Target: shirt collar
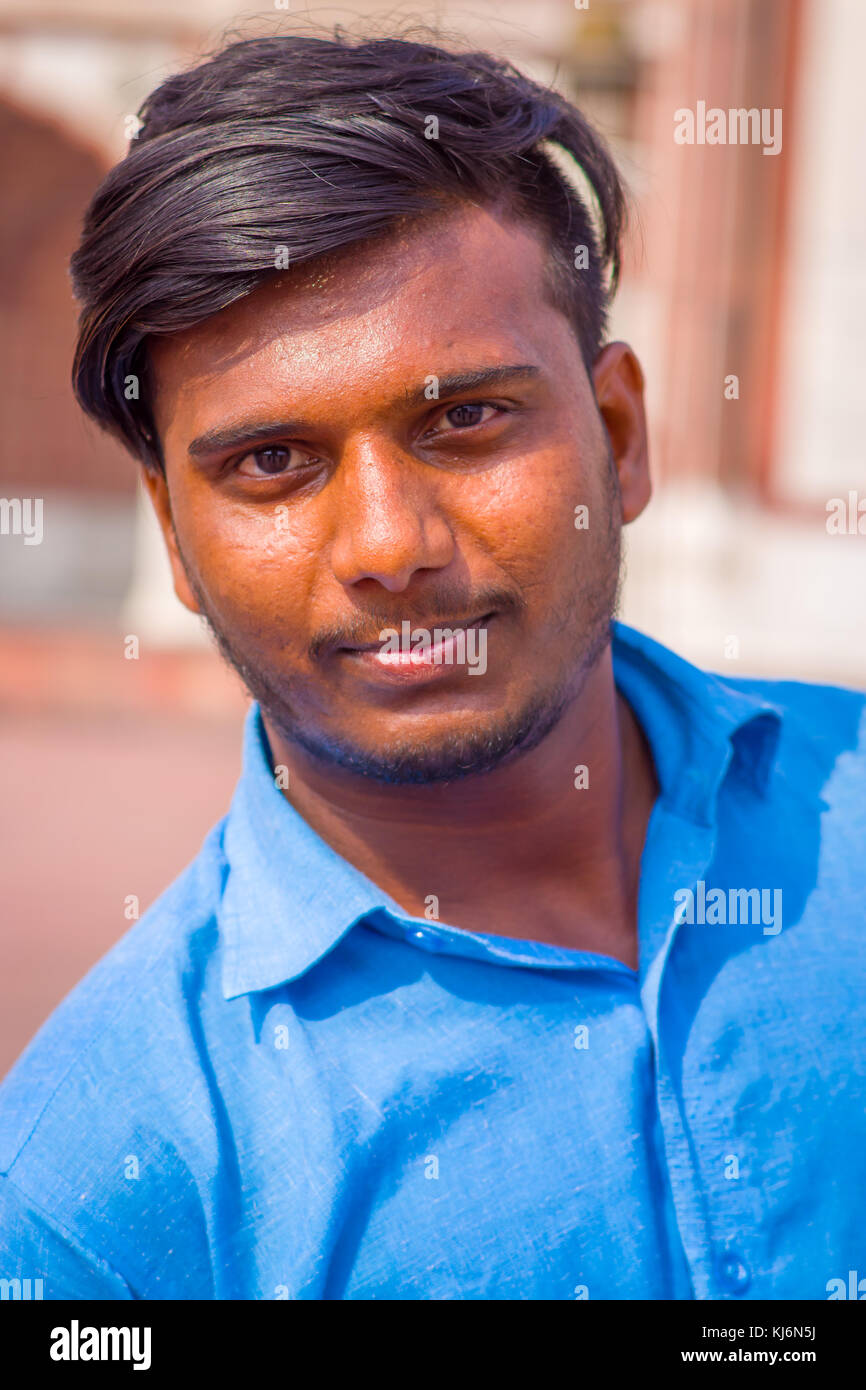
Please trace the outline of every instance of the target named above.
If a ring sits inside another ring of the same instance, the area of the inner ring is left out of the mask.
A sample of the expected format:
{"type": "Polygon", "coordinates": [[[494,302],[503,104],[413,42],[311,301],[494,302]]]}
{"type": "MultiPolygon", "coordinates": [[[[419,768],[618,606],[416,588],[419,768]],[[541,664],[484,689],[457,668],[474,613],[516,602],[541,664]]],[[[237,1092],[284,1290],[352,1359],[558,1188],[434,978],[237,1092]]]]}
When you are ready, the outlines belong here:
{"type": "Polygon", "coordinates": [[[270,988],[300,976],[336,945],[358,920],[377,906],[400,909],[388,895],[323,841],[281,793],[271,768],[268,744],[258,704],[253,702],[245,721],[242,771],[225,824],[223,846],[228,868],[217,917],[224,948],[222,981],[224,998],[270,988]]]}
{"type": "MultiPolygon", "coordinates": [[[[253,702],[245,722],[242,771],[224,828],[223,847],[228,867],[217,916],[223,951],[222,988],[226,999],[277,986],[300,977],[331,950],[363,918],[380,908],[405,923],[407,916],[388,894],[326,844],[284,797],[275,782],[259,706],[253,702]]],[[[781,713],[772,703],[697,668],[644,635],[618,622],[613,624],[613,664],[616,683],[638,717],[651,746],[660,785],[660,797],[672,812],[703,826],[712,823],[718,788],[732,765],[760,795],[766,793],[779,736],[781,713]]]]}
{"type": "Polygon", "coordinates": [[[612,650],[616,685],[631,705],[650,743],[660,786],[660,797],[669,810],[700,825],[713,823],[719,786],[729,767],[761,796],[767,792],[781,730],[782,710],[759,693],[759,682],[729,683],[724,677],[701,670],[658,642],[621,623],[614,622],[612,650]]]}

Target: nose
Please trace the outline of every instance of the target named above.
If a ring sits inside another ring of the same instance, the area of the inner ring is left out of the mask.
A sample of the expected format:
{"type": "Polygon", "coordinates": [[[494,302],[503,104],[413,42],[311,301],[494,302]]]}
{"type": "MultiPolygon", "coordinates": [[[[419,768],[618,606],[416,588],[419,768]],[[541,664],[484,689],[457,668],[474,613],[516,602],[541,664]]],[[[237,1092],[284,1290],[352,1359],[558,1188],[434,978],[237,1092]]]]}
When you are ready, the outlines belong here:
{"type": "Polygon", "coordinates": [[[346,587],[377,583],[390,592],[403,592],[419,571],[443,569],[452,562],[456,549],[453,533],[442,508],[441,495],[442,482],[434,470],[415,459],[391,441],[368,438],[347,447],[340,460],[340,466],[330,488],[335,515],[330,565],[337,580],[346,587]]]}

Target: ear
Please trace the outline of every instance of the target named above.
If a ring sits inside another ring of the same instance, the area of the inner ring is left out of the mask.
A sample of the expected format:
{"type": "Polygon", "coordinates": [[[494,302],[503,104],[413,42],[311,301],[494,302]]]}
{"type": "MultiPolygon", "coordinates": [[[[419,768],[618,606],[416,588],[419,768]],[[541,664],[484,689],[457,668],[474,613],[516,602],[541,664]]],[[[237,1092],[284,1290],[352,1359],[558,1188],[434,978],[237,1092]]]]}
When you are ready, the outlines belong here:
{"type": "Polygon", "coordinates": [[[624,523],[632,522],[644,510],[652,494],[649,471],[647,428],[644,403],[644,378],[640,364],[631,348],[624,342],[613,342],[603,348],[593,364],[592,375],[597,405],[609,437],[619,480],[624,523]]]}
{"type": "Polygon", "coordinates": [[[192,612],[197,614],[201,611],[189,584],[184,566],[180,554],[173,522],[168,486],[164,475],[154,468],[146,466],[142,468],[142,481],[148,493],[163,535],[170,563],[175,593],[182,604],[192,612]]]}

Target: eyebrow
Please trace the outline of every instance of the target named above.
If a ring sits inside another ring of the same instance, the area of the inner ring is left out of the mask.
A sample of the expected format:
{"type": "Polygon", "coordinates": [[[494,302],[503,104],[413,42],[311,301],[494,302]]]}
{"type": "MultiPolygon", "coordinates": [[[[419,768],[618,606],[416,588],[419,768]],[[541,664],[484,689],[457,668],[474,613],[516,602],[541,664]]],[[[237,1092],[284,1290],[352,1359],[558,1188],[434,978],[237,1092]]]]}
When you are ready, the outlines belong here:
{"type": "MultiPolygon", "coordinates": [[[[188,456],[195,458],[210,455],[257,441],[265,442],[310,429],[309,423],[299,419],[269,420],[247,421],[234,425],[212,429],[195,437],[188,446],[188,456]]],[[[541,375],[541,368],[531,364],[514,364],[471,369],[437,377],[438,399],[508,381],[535,379],[541,375]]],[[[425,384],[406,392],[400,403],[410,406],[428,403],[429,377],[425,384]]]]}

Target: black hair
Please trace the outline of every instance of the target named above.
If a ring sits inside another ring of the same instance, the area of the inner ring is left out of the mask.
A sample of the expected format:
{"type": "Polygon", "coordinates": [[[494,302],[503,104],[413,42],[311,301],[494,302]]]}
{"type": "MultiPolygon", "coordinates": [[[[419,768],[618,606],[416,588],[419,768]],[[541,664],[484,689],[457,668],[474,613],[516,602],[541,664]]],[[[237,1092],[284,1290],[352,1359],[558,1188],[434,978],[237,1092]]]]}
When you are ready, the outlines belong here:
{"type": "Polygon", "coordinates": [[[327,38],[289,35],[238,40],[190,70],[168,78],[145,100],[138,114],[143,125],[125,157],[107,174],[85,214],[81,241],[71,260],[73,287],[81,306],[72,385],[81,407],[150,467],[162,468],[163,460],[147,399],[146,337],[190,329],[280,274],[282,254],[290,267],[384,234],[401,221],[462,203],[499,207],[535,223],[549,244],[546,288],[551,300],[570,320],[585,362],[591,365],[603,341],[607,309],[619,275],[625,200],[619,176],[602,140],[572,103],[489,53],[454,51],[405,37],[352,38],[337,26],[327,38]],[[561,170],[544,143],[571,154],[589,188],[589,200],[561,170]]]}

